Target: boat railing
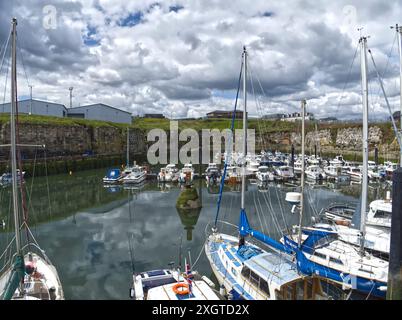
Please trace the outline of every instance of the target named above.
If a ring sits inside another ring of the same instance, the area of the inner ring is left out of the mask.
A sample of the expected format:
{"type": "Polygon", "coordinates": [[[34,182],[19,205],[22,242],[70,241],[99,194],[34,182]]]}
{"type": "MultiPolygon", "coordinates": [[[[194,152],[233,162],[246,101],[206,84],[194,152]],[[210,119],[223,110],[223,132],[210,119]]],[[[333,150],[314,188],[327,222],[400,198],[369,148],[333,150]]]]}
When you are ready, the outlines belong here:
{"type": "MultiPolygon", "coordinates": [[[[237,235],[238,233],[238,226],[229,222],[221,220],[217,220],[217,223],[229,226],[235,229],[232,234],[233,235],[237,235]]],[[[213,229],[212,224],[214,222],[210,221],[206,226],[204,231],[207,238],[210,234],[211,235],[213,229]]]]}
{"type": "Polygon", "coordinates": [[[11,256],[7,259],[6,255],[9,249],[13,244],[15,240],[15,234],[14,236],[7,246],[4,250],[0,257],[0,261],[2,261],[4,258],[4,263],[2,264],[3,266],[0,270],[0,276],[6,268],[11,265],[13,260],[15,256],[15,254],[11,256]]]}

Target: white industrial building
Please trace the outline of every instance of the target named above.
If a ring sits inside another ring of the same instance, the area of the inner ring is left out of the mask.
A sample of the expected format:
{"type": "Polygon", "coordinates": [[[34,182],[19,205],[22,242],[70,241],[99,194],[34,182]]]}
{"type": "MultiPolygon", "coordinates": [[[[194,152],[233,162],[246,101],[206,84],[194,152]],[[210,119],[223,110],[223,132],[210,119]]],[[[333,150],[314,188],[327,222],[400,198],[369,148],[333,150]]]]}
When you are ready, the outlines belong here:
{"type": "MultiPolygon", "coordinates": [[[[18,113],[23,114],[30,114],[48,116],[63,117],[67,117],[67,111],[66,107],[62,104],[55,103],[33,99],[26,100],[22,100],[18,102],[18,113]]],[[[0,113],[10,113],[11,109],[11,103],[6,103],[4,104],[0,104],[0,113]]]]}
{"type": "Polygon", "coordinates": [[[123,123],[132,124],[132,116],[130,112],[124,111],[119,109],[102,103],[98,103],[98,104],[76,107],[68,109],[68,117],[76,118],[80,118],[93,120],[108,121],[119,123],[123,123]]]}
{"type": "MultiPolygon", "coordinates": [[[[23,100],[18,102],[18,112],[22,114],[28,114],[48,116],[63,117],[79,118],[91,120],[107,121],[111,122],[132,124],[132,117],[131,113],[102,103],[95,104],[71,108],[67,108],[62,104],[55,103],[33,99],[33,100],[27,99],[29,100],[23,100]]],[[[10,113],[11,107],[11,103],[7,103],[3,104],[0,104],[0,113],[10,113]]]]}

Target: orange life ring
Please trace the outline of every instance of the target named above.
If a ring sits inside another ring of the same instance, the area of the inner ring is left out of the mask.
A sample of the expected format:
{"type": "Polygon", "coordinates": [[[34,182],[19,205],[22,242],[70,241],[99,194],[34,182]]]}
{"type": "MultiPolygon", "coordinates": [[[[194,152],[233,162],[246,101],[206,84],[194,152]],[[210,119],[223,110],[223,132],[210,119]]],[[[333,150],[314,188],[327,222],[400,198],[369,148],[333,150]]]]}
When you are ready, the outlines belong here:
{"type": "Polygon", "coordinates": [[[185,295],[189,294],[189,288],[188,284],[184,283],[178,283],[173,286],[173,292],[178,295],[185,295]]]}

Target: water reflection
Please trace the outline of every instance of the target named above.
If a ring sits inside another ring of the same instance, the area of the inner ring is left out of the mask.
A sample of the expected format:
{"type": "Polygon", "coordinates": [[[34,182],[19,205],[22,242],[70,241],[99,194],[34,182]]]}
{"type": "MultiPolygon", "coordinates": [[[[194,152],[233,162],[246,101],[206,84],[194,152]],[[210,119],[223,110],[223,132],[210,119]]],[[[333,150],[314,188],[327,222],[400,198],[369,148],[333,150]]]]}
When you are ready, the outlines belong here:
{"type": "MultiPolygon", "coordinates": [[[[27,179],[28,200],[31,224],[36,238],[57,267],[62,281],[67,299],[127,299],[131,280],[132,262],[137,271],[166,267],[173,261],[177,262],[180,241],[183,237],[183,252],[190,250],[193,257],[197,257],[203,247],[205,239],[205,228],[215,217],[219,186],[206,186],[204,179],[194,182],[202,202],[202,208],[192,211],[184,211],[176,209],[176,201],[181,191],[180,185],[175,184],[160,184],[150,181],[138,187],[120,187],[111,190],[102,186],[101,179],[104,175],[104,170],[96,170],[77,174],[49,177],[49,189],[46,178],[27,179]],[[132,246],[133,262],[130,257],[129,238],[132,246]]],[[[250,225],[274,237],[279,237],[282,231],[298,223],[298,216],[290,213],[291,206],[284,201],[286,192],[298,190],[298,183],[260,185],[255,181],[247,185],[246,204],[250,225]]],[[[355,203],[360,195],[361,185],[333,185],[325,183],[317,185],[306,186],[306,212],[303,223],[307,225],[311,223],[311,218],[322,208],[333,202],[342,202],[355,203]]],[[[240,209],[240,185],[225,185],[219,218],[237,225],[240,209]]],[[[5,219],[6,229],[0,231],[0,248],[4,248],[10,236],[10,189],[0,189],[0,222],[5,219]]],[[[370,201],[384,196],[387,189],[384,185],[370,185],[369,192],[370,201]]],[[[202,254],[197,266],[200,273],[210,276],[211,270],[206,257],[202,254]]]]}

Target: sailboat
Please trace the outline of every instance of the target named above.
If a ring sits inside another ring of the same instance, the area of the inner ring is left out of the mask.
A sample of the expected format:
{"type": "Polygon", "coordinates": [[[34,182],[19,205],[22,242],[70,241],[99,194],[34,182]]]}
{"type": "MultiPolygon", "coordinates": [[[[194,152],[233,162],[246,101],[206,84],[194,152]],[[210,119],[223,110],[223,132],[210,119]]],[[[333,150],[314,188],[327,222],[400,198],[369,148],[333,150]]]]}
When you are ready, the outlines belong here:
{"type": "MultiPolygon", "coordinates": [[[[245,208],[246,164],[244,160],[241,167],[242,173],[241,177],[242,181],[240,220],[238,228],[239,237],[237,237],[219,232],[217,227],[219,210],[223,192],[224,180],[221,181],[217,212],[211,234],[207,237],[205,245],[205,252],[215,276],[226,292],[228,297],[235,299],[257,300],[308,299],[328,299],[327,291],[322,288],[333,288],[334,295],[339,293],[329,280],[314,276],[304,276],[299,273],[296,265],[293,261],[292,250],[279,242],[250,227],[245,208]],[[246,241],[246,236],[250,236],[266,246],[246,241]]],[[[242,71],[239,78],[239,86],[234,111],[235,115],[241,78],[243,78],[244,109],[243,116],[243,155],[247,155],[247,89],[246,85],[247,65],[247,52],[244,46],[242,57],[242,71]]],[[[228,163],[226,158],[223,175],[225,176],[228,163]]],[[[232,117],[231,131],[234,127],[234,116],[232,117]]]]}
{"type": "Polygon", "coordinates": [[[130,298],[137,300],[179,300],[183,301],[200,300],[223,300],[214,289],[215,284],[205,276],[201,276],[198,272],[192,271],[190,265],[185,261],[186,269],[184,273],[177,269],[161,269],[148,271],[133,275],[133,284],[130,293],[130,298]]]}
{"type": "Polygon", "coordinates": [[[366,252],[364,247],[366,231],[366,214],[368,183],[368,95],[367,72],[367,38],[363,36],[360,40],[363,105],[363,165],[361,206],[360,243],[360,249],[356,249],[353,245],[340,240],[336,231],[316,227],[302,228],[301,224],[301,220],[303,209],[303,201],[301,201],[301,206],[300,219],[297,233],[282,237],[282,242],[287,249],[293,250],[296,257],[299,270],[306,275],[316,274],[332,280],[344,285],[350,285],[351,288],[370,296],[385,298],[388,278],[388,262],[384,260],[377,258],[366,252]]]}
{"type": "MultiPolygon", "coordinates": [[[[27,224],[25,212],[23,220],[21,222],[22,210],[24,206],[20,206],[19,201],[17,170],[17,148],[16,123],[15,116],[18,111],[17,106],[17,95],[16,44],[16,33],[17,21],[14,17],[12,20],[12,58],[11,105],[10,121],[11,135],[12,196],[15,236],[4,252],[0,257],[6,261],[5,265],[0,271],[0,298],[6,300],[59,300],[64,299],[63,289],[56,269],[35,240],[27,224]],[[22,231],[26,230],[26,236],[23,238],[22,231]],[[12,252],[15,245],[15,253],[12,252]],[[8,253],[10,258],[6,259],[8,253]]],[[[19,175],[23,171],[20,168],[19,175]]]]}

